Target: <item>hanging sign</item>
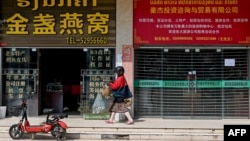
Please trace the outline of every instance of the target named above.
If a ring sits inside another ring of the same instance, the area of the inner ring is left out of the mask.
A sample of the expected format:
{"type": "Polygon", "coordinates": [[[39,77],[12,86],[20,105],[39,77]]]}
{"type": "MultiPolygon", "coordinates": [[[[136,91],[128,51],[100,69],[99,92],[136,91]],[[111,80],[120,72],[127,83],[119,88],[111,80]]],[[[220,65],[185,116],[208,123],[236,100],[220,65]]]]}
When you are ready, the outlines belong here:
{"type": "Polygon", "coordinates": [[[137,45],[207,45],[250,45],[250,17],[249,10],[250,0],[134,0],[134,44],[137,45]]]}
{"type": "Polygon", "coordinates": [[[7,45],[9,47],[13,46],[18,47],[30,46],[35,47],[81,47],[85,46],[90,47],[94,46],[109,47],[115,47],[115,40],[116,0],[41,0],[2,0],[0,3],[5,22],[2,28],[2,39],[7,45]]]}

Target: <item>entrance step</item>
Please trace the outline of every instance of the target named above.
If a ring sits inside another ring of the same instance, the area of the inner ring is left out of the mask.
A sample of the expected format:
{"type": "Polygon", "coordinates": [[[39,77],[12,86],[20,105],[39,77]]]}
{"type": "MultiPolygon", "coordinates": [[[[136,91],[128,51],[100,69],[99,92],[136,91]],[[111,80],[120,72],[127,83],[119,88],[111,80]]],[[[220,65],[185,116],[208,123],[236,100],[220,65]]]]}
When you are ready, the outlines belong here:
{"type": "MultiPolygon", "coordinates": [[[[139,140],[148,141],[152,140],[173,141],[223,141],[223,129],[182,129],[176,128],[178,129],[171,128],[173,129],[167,128],[163,129],[151,128],[153,129],[127,128],[114,128],[110,127],[92,128],[87,128],[81,127],[83,128],[70,128],[67,130],[67,134],[66,138],[68,139],[72,139],[77,140],[75,139],[86,140],[139,140]]],[[[52,139],[52,137],[50,133],[46,134],[39,134],[41,133],[34,135],[33,139],[52,139]]],[[[0,130],[0,136],[3,137],[9,138],[8,131],[8,127],[1,127],[0,130]]],[[[30,140],[32,136],[26,134],[25,139],[30,138],[30,140]]]]}
{"type": "Polygon", "coordinates": [[[104,128],[70,128],[67,133],[79,133],[81,139],[86,139],[103,140],[135,140],[159,140],[178,141],[223,141],[223,129],[172,129],[160,129],[154,128],[150,129],[128,128],[113,128],[108,127],[104,128]]]}

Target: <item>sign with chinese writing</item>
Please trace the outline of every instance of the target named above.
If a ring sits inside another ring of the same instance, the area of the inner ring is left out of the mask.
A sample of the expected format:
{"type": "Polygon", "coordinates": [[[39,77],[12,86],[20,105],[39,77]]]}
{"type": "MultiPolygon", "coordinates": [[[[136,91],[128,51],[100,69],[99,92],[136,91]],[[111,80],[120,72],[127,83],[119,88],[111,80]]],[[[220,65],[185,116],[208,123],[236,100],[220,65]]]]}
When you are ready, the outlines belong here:
{"type": "Polygon", "coordinates": [[[3,76],[4,88],[3,86],[6,96],[7,94],[8,99],[19,99],[24,97],[24,95],[28,96],[30,95],[37,94],[37,86],[38,74],[38,70],[34,69],[3,69],[3,76]]]}
{"type": "Polygon", "coordinates": [[[2,52],[3,60],[3,68],[33,68],[37,68],[37,64],[36,66],[37,60],[37,52],[32,50],[28,48],[21,48],[13,49],[5,48],[7,49],[3,49],[3,54],[2,52]]]}
{"type": "Polygon", "coordinates": [[[80,46],[81,47],[85,46],[89,47],[93,46],[110,47],[115,47],[115,36],[116,30],[115,26],[116,16],[116,0],[48,0],[5,0],[0,2],[5,21],[6,21],[3,30],[2,40],[7,43],[5,44],[9,47],[13,46],[18,47],[30,46],[37,47],[74,47],[80,46]]]}
{"type": "Polygon", "coordinates": [[[3,73],[2,71],[3,77],[3,88],[4,92],[7,96],[8,99],[18,99],[28,95],[37,94],[37,90],[38,84],[37,85],[38,79],[38,70],[36,64],[37,60],[36,59],[37,52],[33,52],[29,49],[22,48],[19,48],[15,49],[3,49],[2,56],[4,57],[2,58],[3,66],[2,64],[3,69],[3,73]]]}
{"type": "Polygon", "coordinates": [[[202,45],[206,44],[209,45],[250,45],[250,21],[249,8],[250,0],[134,0],[134,44],[137,45],[202,45]]]}
{"type": "Polygon", "coordinates": [[[4,54],[5,57],[5,61],[4,62],[9,65],[17,63],[20,64],[25,64],[29,63],[29,57],[28,59],[29,52],[26,51],[28,50],[16,50],[14,51],[6,50],[4,54]]]}
{"type": "Polygon", "coordinates": [[[83,84],[85,96],[81,96],[83,97],[81,102],[86,106],[85,110],[83,111],[86,116],[85,115],[85,119],[105,119],[109,118],[109,109],[113,101],[112,97],[108,97],[104,98],[102,95],[102,90],[104,85],[114,79],[114,75],[112,70],[101,70],[89,69],[85,69],[87,70],[82,70],[83,84]]]}
{"type": "MultiPolygon", "coordinates": [[[[134,85],[135,87],[144,88],[152,87],[155,88],[190,88],[189,81],[183,80],[174,80],[170,81],[166,80],[135,80],[134,85]]],[[[197,80],[197,88],[250,88],[250,81],[246,80],[221,80],[209,81],[197,80]]]]}
{"type": "Polygon", "coordinates": [[[89,93],[89,99],[90,101],[94,100],[97,94],[101,93],[102,87],[103,89],[104,84],[111,81],[112,76],[107,75],[103,75],[103,77],[100,73],[99,75],[92,75],[87,77],[86,79],[87,81],[85,82],[89,82],[87,84],[87,93],[89,93]]]}
{"type": "Polygon", "coordinates": [[[124,74],[126,78],[128,84],[131,91],[133,92],[133,54],[132,50],[133,52],[133,47],[130,45],[123,45],[122,50],[122,65],[125,69],[125,74],[124,74]]]}
{"type": "Polygon", "coordinates": [[[112,69],[112,66],[114,58],[113,59],[114,50],[112,49],[89,49],[88,52],[88,64],[89,64],[88,68],[91,69],[112,69]]]}

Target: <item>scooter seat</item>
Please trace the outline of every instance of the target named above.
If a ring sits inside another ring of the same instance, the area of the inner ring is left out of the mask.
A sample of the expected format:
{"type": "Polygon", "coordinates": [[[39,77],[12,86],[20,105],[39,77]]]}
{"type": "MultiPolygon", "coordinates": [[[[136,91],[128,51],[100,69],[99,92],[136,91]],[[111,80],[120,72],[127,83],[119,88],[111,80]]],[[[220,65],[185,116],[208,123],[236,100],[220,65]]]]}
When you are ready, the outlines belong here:
{"type": "Polygon", "coordinates": [[[57,119],[63,119],[65,116],[65,114],[60,113],[58,114],[54,114],[52,117],[52,118],[57,119]]]}
{"type": "Polygon", "coordinates": [[[45,108],[43,111],[44,114],[52,113],[54,110],[53,108],[45,108]]]}

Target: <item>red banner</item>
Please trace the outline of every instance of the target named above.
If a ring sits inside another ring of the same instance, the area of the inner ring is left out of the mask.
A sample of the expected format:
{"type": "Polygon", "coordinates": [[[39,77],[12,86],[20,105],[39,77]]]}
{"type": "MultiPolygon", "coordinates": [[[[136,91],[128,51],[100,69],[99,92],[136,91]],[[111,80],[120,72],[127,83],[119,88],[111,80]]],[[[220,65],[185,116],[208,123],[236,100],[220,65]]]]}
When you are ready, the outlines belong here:
{"type": "Polygon", "coordinates": [[[125,69],[125,76],[128,84],[131,91],[133,92],[133,51],[132,53],[133,49],[132,51],[133,47],[130,45],[123,45],[122,48],[122,64],[125,69]]]}
{"type": "Polygon", "coordinates": [[[134,82],[133,77],[133,47],[130,45],[123,45],[122,48],[122,64],[125,69],[125,76],[130,89],[134,96],[133,89],[133,80],[134,82]]]}
{"type": "Polygon", "coordinates": [[[250,0],[134,0],[134,45],[250,45],[250,17],[249,10],[250,0]]]}

